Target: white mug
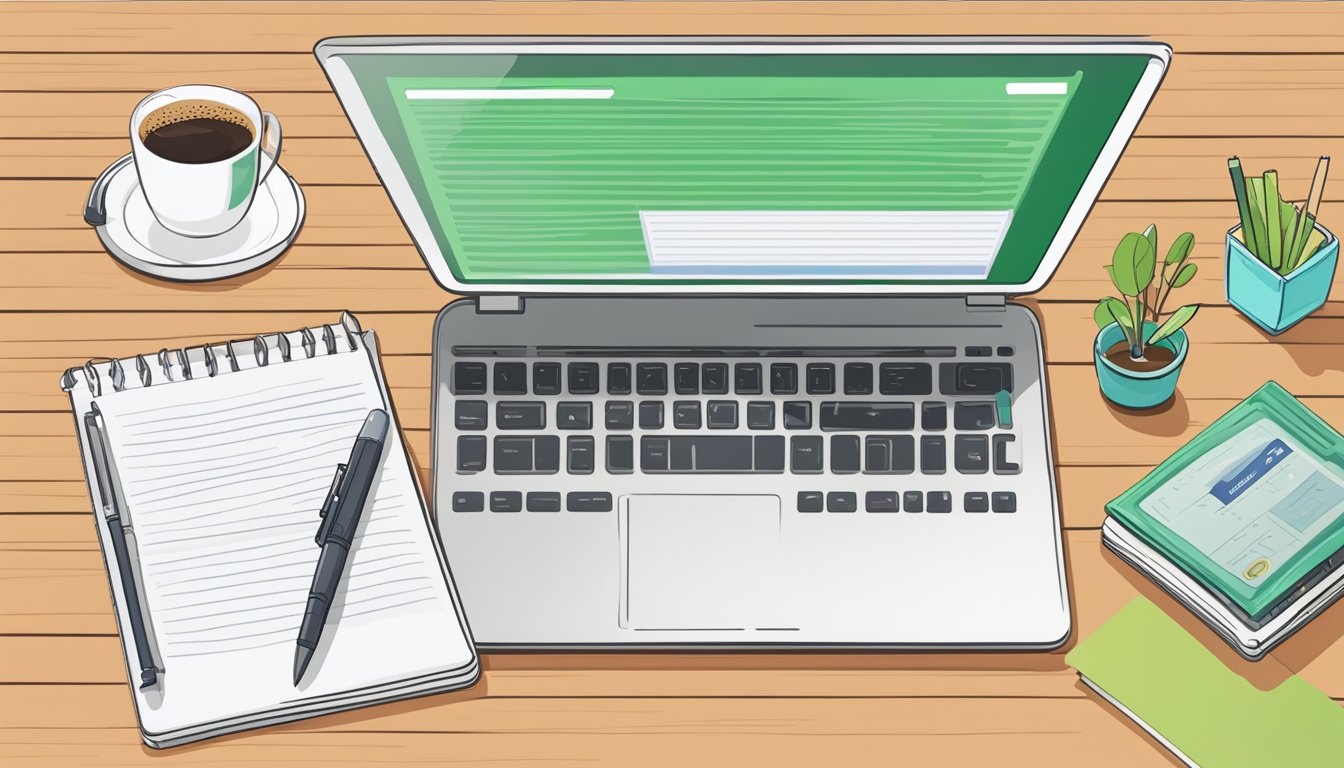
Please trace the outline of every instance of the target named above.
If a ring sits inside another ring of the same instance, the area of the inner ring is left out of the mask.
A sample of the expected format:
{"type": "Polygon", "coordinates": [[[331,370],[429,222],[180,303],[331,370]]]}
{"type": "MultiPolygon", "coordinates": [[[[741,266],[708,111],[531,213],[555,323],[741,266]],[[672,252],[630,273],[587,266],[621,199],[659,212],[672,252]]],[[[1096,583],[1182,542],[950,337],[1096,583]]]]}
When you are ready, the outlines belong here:
{"type": "Polygon", "coordinates": [[[184,85],[161,90],[144,98],[133,111],[130,122],[132,151],[141,189],[154,216],[167,230],[189,237],[209,237],[229,231],[241,222],[249,210],[257,190],[276,165],[280,153],[281,131],[278,119],[271,112],[263,112],[252,98],[233,90],[212,85],[184,85]],[[163,109],[178,106],[186,114],[192,109],[209,111],[211,103],[220,105],[250,121],[251,143],[231,156],[214,162],[193,163],[179,162],[159,156],[145,146],[145,119],[163,109]]]}

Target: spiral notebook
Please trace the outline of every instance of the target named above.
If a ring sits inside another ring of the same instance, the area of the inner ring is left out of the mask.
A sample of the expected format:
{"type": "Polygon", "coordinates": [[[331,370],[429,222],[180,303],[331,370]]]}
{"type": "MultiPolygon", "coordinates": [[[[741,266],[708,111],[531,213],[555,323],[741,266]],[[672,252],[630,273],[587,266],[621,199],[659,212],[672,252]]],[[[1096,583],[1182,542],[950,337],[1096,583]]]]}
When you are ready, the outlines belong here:
{"type": "Polygon", "coordinates": [[[65,373],[60,384],[71,396],[83,458],[143,740],[152,747],[166,747],[264,725],[465,687],[479,677],[479,663],[461,605],[398,428],[390,430],[379,477],[351,551],[348,569],[308,675],[298,687],[291,684],[295,642],[319,550],[314,540],[323,501],[369,410],[379,407],[395,415],[379,363],[375,336],[347,312],[334,324],[116,360],[93,361],[65,373]],[[106,510],[119,509],[130,563],[119,563],[106,516],[106,510]],[[141,645],[145,645],[158,676],[141,689],[141,645]],[[133,622],[123,583],[132,584],[140,608],[133,622]]]}

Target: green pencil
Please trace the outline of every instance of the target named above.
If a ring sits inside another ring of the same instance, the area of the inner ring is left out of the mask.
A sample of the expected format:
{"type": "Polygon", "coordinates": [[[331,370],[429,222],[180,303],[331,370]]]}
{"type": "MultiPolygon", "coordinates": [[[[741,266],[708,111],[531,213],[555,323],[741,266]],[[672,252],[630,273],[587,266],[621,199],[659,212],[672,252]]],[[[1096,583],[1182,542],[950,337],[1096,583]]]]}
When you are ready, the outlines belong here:
{"type": "Polygon", "coordinates": [[[1278,270],[1282,267],[1282,246],[1283,236],[1281,220],[1281,199],[1279,193],[1277,171],[1273,170],[1268,170],[1263,173],[1265,191],[1266,227],[1268,254],[1271,268],[1278,270]]]}

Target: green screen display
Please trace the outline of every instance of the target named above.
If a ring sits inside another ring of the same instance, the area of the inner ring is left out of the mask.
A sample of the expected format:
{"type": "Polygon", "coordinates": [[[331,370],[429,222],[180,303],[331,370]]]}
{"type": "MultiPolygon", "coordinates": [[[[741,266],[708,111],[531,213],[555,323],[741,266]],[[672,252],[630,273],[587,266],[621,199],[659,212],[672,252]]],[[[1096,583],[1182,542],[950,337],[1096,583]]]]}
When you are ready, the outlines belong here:
{"type": "Polygon", "coordinates": [[[462,283],[947,283],[1021,284],[1031,277],[1145,69],[1146,57],[1121,55],[475,54],[358,54],[345,57],[454,274],[462,283]]]}

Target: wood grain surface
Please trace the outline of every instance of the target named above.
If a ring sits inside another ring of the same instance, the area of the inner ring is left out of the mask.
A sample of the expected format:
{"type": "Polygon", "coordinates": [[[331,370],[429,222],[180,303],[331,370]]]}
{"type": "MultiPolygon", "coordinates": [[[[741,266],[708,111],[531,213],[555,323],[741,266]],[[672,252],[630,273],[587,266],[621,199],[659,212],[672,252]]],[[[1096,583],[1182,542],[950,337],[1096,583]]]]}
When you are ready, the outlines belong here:
{"type": "MultiPolygon", "coordinates": [[[[1099,546],[1102,505],[1268,378],[1276,379],[1336,427],[1344,426],[1344,273],[1336,274],[1331,303],[1283,336],[1269,338],[1227,305],[1222,284],[1223,234],[1235,219],[1223,160],[1238,153],[1252,169],[1276,167],[1290,190],[1305,186],[1317,154],[1344,157],[1344,6],[1338,3],[1104,2],[353,3],[275,2],[6,3],[0,6],[0,706],[0,765],[249,765],[434,763],[691,764],[1172,765],[1162,748],[1078,684],[1061,651],[1046,653],[491,654],[481,683],[470,690],[297,723],[157,754],[139,743],[67,400],[56,385],[60,371],[89,357],[128,354],[322,322],[347,307],[378,332],[392,394],[422,480],[428,480],[431,329],[435,313],[453,297],[435,284],[388,202],[310,51],[321,37],[343,34],[888,34],[1145,35],[1173,45],[1173,69],[1061,267],[1043,291],[1021,300],[1042,318],[1075,632],[1069,647],[1139,593],[1155,600],[1230,666],[1261,686],[1294,672],[1344,702],[1344,608],[1334,607],[1257,666],[1238,660],[1199,623],[1099,546]],[[202,80],[249,91],[287,127],[284,163],[305,188],[309,214],[298,244],[274,266],[239,279],[192,287],[165,284],[131,273],[108,258],[79,216],[90,182],[109,162],[127,151],[127,115],[145,92],[202,80]],[[1105,405],[1091,369],[1091,305],[1109,286],[1102,268],[1120,235],[1155,221],[1165,242],[1187,229],[1195,234],[1199,275],[1183,297],[1206,305],[1189,327],[1194,343],[1175,402],[1159,414],[1135,415],[1105,405]]],[[[1344,227],[1344,186],[1328,189],[1322,219],[1344,227]]]]}

